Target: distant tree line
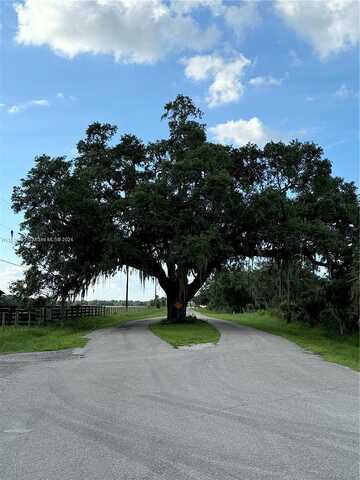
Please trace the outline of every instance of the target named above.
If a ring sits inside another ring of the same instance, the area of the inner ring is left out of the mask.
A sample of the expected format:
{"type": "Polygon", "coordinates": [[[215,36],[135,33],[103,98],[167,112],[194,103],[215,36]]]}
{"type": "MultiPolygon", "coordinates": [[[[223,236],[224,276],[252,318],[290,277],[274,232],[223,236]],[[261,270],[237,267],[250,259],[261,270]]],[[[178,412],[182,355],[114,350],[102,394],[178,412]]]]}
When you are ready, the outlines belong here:
{"type": "MultiPolygon", "coordinates": [[[[123,300],[95,300],[97,299],[93,300],[81,301],[82,304],[95,305],[120,306],[125,306],[127,301],[123,300]]],[[[128,305],[133,307],[134,306],[146,306],[153,305],[154,303],[154,299],[150,299],[152,300],[146,300],[142,301],[138,300],[128,300],[128,305]]]]}
{"type": "Polygon", "coordinates": [[[49,305],[56,303],[52,298],[41,296],[34,297],[34,298],[23,295],[17,294],[12,294],[8,295],[4,294],[0,296],[0,307],[9,306],[22,308],[26,309],[31,308],[41,307],[49,305]]]}
{"type": "MultiPolygon", "coordinates": [[[[0,296],[0,306],[14,306],[24,308],[33,308],[53,305],[57,303],[55,298],[50,297],[40,296],[32,298],[25,295],[13,294],[15,295],[8,295],[4,294],[0,296]]],[[[63,306],[70,305],[80,304],[87,305],[126,306],[126,300],[98,300],[79,300],[75,301],[61,302],[63,306]]],[[[159,308],[166,306],[166,299],[157,297],[154,299],[142,301],[138,300],[128,300],[128,306],[135,307],[155,306],[159,308]]]]}
{"type": "Polygon", "coordinates": [[[287,322],[297,321],[304,322],[312,326],[321,324],[342,334],[351,333],[359,329],[359,246],[357,242],[352,255],[348,256],[342,270],[335,275],[322,269],[317,269],[309,262],[296,256],[285,259],[260,261],[256,263],[245,262],[228,268],[215,274],[201,290],[194,300],[196,305],[207,305],[210,309],[228,311],[237,313],[261,309],[276,309],[287,322]]]}

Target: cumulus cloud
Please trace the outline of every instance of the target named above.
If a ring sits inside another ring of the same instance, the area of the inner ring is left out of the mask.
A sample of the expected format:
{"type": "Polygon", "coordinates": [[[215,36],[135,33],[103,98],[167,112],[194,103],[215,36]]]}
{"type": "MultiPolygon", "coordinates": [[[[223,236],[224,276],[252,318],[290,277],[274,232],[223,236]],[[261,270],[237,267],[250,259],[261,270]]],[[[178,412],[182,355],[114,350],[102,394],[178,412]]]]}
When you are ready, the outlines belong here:
{"type": "Polygon", "coordinates": [[[279,86],[281,85],[283,80],[281,79],[275,78],[269,75],[270,76],[260,76],[254,77],[249,80],[249,84],[255,87],[272,86],[279,86]]]}
{"type": "Polygon", "coordinates": [[[311,44],[322,60],[325,59],[331,55],[342,51],[356,45],[359,41],[360,36],[359,19],[359,4],[357,0],[317,0],[306,2],[306,6],[302,1],[286,0],[276,0],[275,5],[276,10],[286,23],[289,26],[294,29],[297,33],[311,44]]]}
{"type": "Polygon", "coordinates": [[[275,140],[274,135],[263,123],[258,117],[254,117],[248,120],[240,119],[235,121],[231,120],[227,122],[218,124],[216,126],[209,128],[210,133],[211,133],[216,141],[223,143],[227,143],[234,144],[239,146],[247,144],[248,142],[255,143],[260,146],[263,145],[272,139],[275,140]]]}
{"type": "Polygon", "coordinates": [[[184,12],[176,12],[170,4],[160,0],[25,0],[23,4],[18,3],[15,7],[18,19],[17,42],[21,44],[38,46],[47,45],[57,53],[72,58],[82,53],[105,54],[113,55],[116,61],[132,63],[153,63],[174,51],[189,50],[199,51],[211,47],[218,38],[218,32],[214,26],[202,29],[196,20],[184,12]]]}
{"type": "MultiPolygon", "coordinates": [[[[40,46],[47,45],[57,53],[72,58],[82,53],[103,54],[112,54],[117,61],[127,63],[153,63],[163,58],[169,53],[189,50],[199,52],[213,47],[220,37],[220,33],[216,25],[222,24],[232,29],[236,35],[242,36],[246,30],[253,28],[260,22],[259,2],[252,0],[231,3],[224,0],[24,0],[15,4],[18,21],[16,39],[19,44],[40,46]],[[204,29],[199,22],[199,9],[205,9],[210,15],[210,26],[204,29]]],[[[290,27],[296,30],[298,34],[311,43],[322,58],[326,58],[332,53],[336,53],[356,44],[359,40],[359,5],[357,0],[315,0],[306,2],[306,9],[301,1],[289,0],[274,0],[276,11],[290,27]]],[[[294,64],[302,62],[299,58],[293,57],[294,64]]]]}
{"type": "Polygon", "coordinates": [[[196,56],[183,60],[185,67],[185,74],[188,78],[196,81],[209,80],[211,81],[208,91],[207,102],[210,107],[214,107],[236,101],[243,95],[244,87],[241,81],[245,67],[252,63],[244,56],[240,54],[230,60],[226,60],[222,57],[218,55],[202,55],[196,56]]]}
{"type": "Polygon", "coordinates": [[[48,100],[42,99],[38,99],[40,100],[32,100],[25,102],[13,105],[8,108],[8,113],[13,114],[19,113],[33,107],[48,107],[50,104],[48,100]]]}

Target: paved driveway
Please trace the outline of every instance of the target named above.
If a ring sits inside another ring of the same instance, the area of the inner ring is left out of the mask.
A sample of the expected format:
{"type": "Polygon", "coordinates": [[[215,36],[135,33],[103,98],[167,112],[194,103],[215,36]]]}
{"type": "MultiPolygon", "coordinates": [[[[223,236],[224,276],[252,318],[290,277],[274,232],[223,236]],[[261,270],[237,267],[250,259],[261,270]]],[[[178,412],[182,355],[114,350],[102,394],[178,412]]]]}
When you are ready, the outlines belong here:
{"type": "Polygon", "coordinates": [[[85,349],[83,357],[66,352],[42,354],[20,354],[0,357],[0,480],[150,480],[155,479],[178,480],[192,479],[197,480],[266,480],[277,479],[300,480],[350,480],[358,478],[358,397],[359,375],[349,369],[328,363],[281,338],[221,321],[213,321],[223,334],[217,346],[191,351],[174,349],[152,334],[148,328],[149,321],[140,321],[118,328],[96,332],[85,349]]]}

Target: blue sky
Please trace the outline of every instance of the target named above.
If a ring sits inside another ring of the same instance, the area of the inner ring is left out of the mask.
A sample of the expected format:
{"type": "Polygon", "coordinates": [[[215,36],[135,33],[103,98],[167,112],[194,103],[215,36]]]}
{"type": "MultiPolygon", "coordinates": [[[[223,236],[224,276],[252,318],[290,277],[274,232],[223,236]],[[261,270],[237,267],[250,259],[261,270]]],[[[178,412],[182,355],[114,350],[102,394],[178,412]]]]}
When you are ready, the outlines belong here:
{"type": "MultiPolygon", "coordinates": [[[[1,123],[0,258],[19,264],[12,244],[8,241],[11,229],[17,234],[21,217],[10,212],[10,197],[12,189],[33,165],[34,157],[42,153],[72,156],[77,142],[90,122],[101,121],[117,124],[120,133],[132,132],[147,142],[167,134],[166,124],[160,121],[163,105],[179,93],[190,95],[204,112],[210,139],[237,144],[253,141],[262,144],[270,139],[290,139],[311,140],[323,146],[326,157],[332,161],[334,173],[354,181],[358,179],[359,137],[358,111],[359,99],[359,4],[351,0],[288,0],[224,2],[220,0],[194,0],[190,1],[140,0],[25,0],[14,3],[10,0],[1,2],[1,68],[0,117],[1,123]]],[[[89,298],[123,298],[124,280],[120,273],[115,279],[101,284],[89,292],[89,298]]],[[[22,269],[0,261],[0,289],[7,291],[8,282],[21,276],[22,269]]],[[[134,274],[131,281],[130,296],[134,299],[153,298],[153,284],[143,288],[134,274]]]]}

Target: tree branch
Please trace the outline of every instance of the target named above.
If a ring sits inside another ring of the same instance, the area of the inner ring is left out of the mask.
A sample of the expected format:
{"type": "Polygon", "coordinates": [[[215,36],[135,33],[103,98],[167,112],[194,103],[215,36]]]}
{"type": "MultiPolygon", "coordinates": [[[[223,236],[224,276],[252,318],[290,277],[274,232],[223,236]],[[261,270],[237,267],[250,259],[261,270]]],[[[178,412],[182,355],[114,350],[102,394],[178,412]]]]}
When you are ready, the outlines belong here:
{"type": "Polygon", "coordinates": [[[210,275],[218,265],[214,263],[210,263],[203,272],[199,272],[191,283],[187,285],[186,292],[186,302],[190,301],[195,295],[197,292],[206,281],[210,275]]]}

